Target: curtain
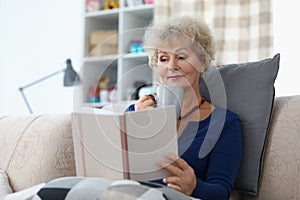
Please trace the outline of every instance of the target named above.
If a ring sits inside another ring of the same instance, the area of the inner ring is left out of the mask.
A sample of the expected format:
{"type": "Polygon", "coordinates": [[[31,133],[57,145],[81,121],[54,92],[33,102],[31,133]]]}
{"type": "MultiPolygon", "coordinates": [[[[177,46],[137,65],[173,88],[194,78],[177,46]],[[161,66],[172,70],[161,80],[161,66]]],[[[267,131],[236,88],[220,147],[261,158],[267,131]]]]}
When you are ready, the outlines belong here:
{"type": "Polygon", "coordinates": [[[218,65],[234,63],[239,63],[260,60],[268,57],[272,57],[273,49],[273,38],[272,15],[272,4],[271,0],[156,0],[154,3],[154,23],[159,23],[159,19],[166,18],[173,16],[184,15],[191,15],[197,17],[202,17],[209,25],[215,37],[216,49],[216,53],[215,64],[218,65]]]}

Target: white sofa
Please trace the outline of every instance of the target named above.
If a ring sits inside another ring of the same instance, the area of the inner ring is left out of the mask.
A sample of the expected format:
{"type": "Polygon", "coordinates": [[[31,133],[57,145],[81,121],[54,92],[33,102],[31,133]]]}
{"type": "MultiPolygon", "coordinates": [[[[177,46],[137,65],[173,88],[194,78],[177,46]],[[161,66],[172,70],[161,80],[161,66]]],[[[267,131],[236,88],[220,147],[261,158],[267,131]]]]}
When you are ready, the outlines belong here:
{"type": "Polygon", "coordinates": [[[0,169],[4,170],[7,174],[11,188],[14,192],[19,191],[40,183],[43,183],[56,178],[66,176],[75,176],[75,166],[71,124],[71,115],[24,115],[22,116],[4,116],[0,117],[0,169]]]}
{"type": "MultiPolygon", "coordinates": [[[[20,191],[35,185],[49,181],[59,177],[71,176],[75,176],[75,166],[70,115],[25,115],[21,116],[4,116],[0,117],[0,168],[6,172],[13,192],[20,191]]],[[[260,187],[257,197],[244,194],[234,191],[230,200],[279,200],[288,199],[293,200],[300,199],[300,131],[300,94],[299,96],[281,97],[276,98],[273,111],[266,148],[260,187]]]]}

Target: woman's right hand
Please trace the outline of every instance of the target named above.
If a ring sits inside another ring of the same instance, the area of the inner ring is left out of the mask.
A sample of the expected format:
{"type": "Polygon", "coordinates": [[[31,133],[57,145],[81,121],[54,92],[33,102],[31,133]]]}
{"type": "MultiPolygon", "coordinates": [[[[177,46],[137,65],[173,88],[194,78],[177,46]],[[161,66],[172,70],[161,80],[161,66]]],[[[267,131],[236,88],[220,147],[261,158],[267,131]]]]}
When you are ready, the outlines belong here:
{"type": "Polygon", "coordinates": [[[135,104],[135,109],[136,111],[141,110],[149,109],[154,107],[156,106],[156,102],[154,96],[152,95],[143,95],[135,104]]]}

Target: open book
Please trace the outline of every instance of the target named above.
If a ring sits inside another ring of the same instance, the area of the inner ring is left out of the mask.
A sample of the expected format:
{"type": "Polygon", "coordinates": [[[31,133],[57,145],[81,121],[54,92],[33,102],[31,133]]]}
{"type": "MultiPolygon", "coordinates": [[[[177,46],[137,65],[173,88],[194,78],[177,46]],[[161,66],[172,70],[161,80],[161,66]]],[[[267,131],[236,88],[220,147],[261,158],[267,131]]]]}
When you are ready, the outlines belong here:
{"type": "Polygon", "coordinates": [[[72,113],[72,120],[74,147],[75,151],[76,171],[78,176],[99,177],[114,179],[154,180],[168,176],[168,172],[157,165],[158,160],[170,161],[166,159],[165,154],[171,152],[178,155],[176,121],[175,110],[175,106],[169,106],[140,111],[122,113],[118,113],[101,109],[87,108],[79,112],[72,113]]]}

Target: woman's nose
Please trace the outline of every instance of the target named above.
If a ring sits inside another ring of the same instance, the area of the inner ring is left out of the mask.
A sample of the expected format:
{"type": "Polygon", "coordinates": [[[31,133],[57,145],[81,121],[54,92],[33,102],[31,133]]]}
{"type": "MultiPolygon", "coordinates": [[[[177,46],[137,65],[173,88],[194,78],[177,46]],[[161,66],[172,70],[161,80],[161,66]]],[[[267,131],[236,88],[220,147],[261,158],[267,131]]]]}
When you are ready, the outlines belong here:
{"type": "Polygon", "coordinates": [[[168,65],[168,69],[173,70],[178,70],[178,68],[179,68],[175,59],[173,58],[171,58],[168,65]]]}

